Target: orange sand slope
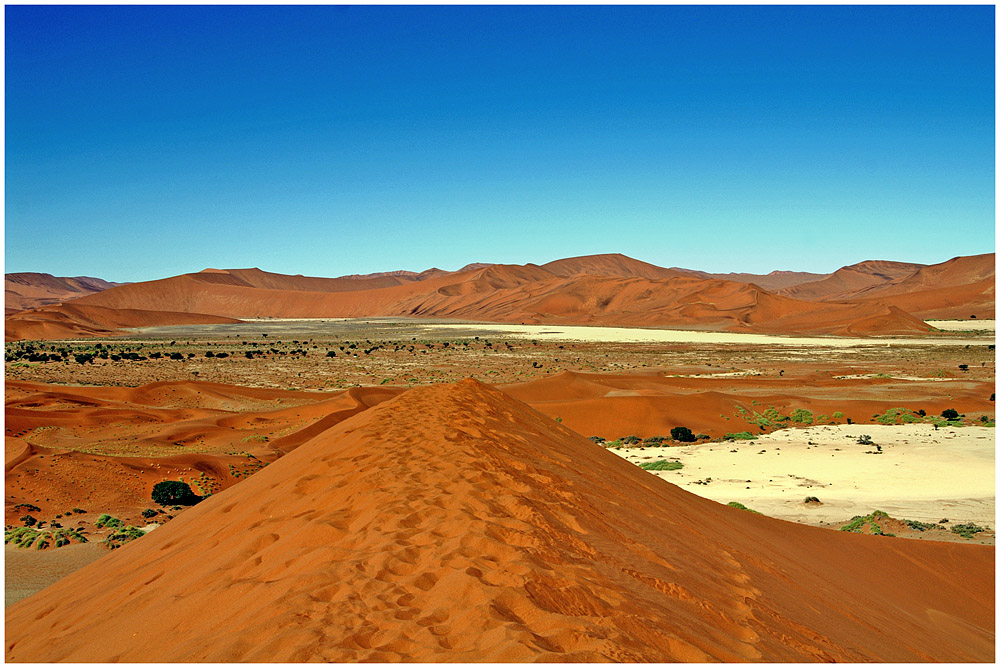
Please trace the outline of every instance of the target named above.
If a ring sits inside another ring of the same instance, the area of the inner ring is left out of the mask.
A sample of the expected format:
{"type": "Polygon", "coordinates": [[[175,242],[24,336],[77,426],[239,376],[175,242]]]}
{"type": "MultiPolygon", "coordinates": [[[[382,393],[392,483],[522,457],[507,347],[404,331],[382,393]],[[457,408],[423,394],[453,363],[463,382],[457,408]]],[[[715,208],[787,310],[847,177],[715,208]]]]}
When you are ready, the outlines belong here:
{"type": "Polygon", "coordinates": [[[64,387],[11,381],[5,388],[5,514],[10,522],[19,515],[13,509],[18,503],[34,503],[44,514],[57,514],[77,506],[93,512],[137,511],[148,504],[153,486],[161,480],[203,474],[212,476],[223,490],[239,481],[239,471],[249,463],[248,454],[261,463],[269,463],[331,426],[403,391],[398,388],[356,388],[333,394],[272,390],[199,382],[160,382],[136,388],[104,387],[64,387]]]}
{"type": "Polygon", "coordinates": [[[155,531],[6,610],[7,661],[535,661],[991,661],[994,656],[994,549],[980,546],[896,541],[789,524],[702,500],[633,466],[495,389],[469,380],[413,390],[342,422],[238,485],[219,493],[155,531]]]}
{"type": "Polygon", "coordinates": [[[5,274],[5,310],[7,314],[18,311],[60,302],[108,289],[119,284],[92,277],[58,277],[43,273],[26,272],[5,274]]]}
{"type": "Polygon", "coordinates": [[[632,435],[643,437],[668,435],[673,427],[685,426],[718,439],[728,432],[759,431],[751,416],[755,410],[762,411],[772,406],[786,416],[796,409],[805,409],[817,415],[832,415],[837,412],[859,424],[872,423],[874,415],[885,413],[889,408],[904,407],[915,411],[923,409],[933,416],[950,407],[955,407],[963,413],[992,415],[996,407],[989,399],[994,384],[988,382],[959,380],[948,382],[947,392],[928,392],[928,382],[875,378],[835,379],[828,373],[791,373],[785,376],[705,377],[673,377],[651,373],[619,375],[564,372],[538,380],[502,385],[504,392],[586,436],[595,435],[611,439],[632,435]]]}
{"type": "Polygon", "coordinates": [[[841,268],[829,275],[814,281],[796,284],[779,290],[779,294],[799,299],[812,300],[831,300],[850,299],[859,292],[888,284],[893,281],[910,276],[925,265],[901,262],[870,260],[841,268]]]}

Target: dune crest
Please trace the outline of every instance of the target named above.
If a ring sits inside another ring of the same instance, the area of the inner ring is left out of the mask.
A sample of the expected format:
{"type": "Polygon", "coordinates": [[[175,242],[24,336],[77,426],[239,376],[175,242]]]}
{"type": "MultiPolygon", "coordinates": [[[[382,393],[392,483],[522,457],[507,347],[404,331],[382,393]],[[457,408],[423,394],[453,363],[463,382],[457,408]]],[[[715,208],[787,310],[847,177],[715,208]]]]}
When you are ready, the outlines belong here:
{"type": "Polygon", "coordinates": [[[756,516],[695,497],[625,462],[500,391],[470,380],[414,389],[325,430],[252,477],[198,505],[173,521],[7,610],[5,655],[7,661],[609,661],[985,661],[993,659],[993,549],[964,545],[913,543],[826,531],[756,516]]]}

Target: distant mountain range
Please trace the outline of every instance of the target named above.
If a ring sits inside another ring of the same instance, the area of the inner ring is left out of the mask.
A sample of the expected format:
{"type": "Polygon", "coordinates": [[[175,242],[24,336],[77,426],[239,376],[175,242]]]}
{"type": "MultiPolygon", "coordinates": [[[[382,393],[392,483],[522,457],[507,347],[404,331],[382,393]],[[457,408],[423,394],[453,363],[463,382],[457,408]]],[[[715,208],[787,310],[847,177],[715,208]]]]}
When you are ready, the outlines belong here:
{"type": "Polygon", "coordinates": [[[768,274],[713,274],[685,269],[660,267],[616,253],[561,259],[541,265],[471,264],[459,270],[396,271],[328,278],[284,275],[252,269],[211,269],[158,280],[116,285],[99,279],[59,279],[46,274],[7,274],[6,340],[106,335],[124,327],[201,322],[230,322],[249,317],[437,317],[500,322],[634,326],[753,332],[852,335],[916,333],[928,331],[924,318],[994,317],[995,253],[957,258],[935,265],[869,260],[826,274],[775,272],[768,274]]]}

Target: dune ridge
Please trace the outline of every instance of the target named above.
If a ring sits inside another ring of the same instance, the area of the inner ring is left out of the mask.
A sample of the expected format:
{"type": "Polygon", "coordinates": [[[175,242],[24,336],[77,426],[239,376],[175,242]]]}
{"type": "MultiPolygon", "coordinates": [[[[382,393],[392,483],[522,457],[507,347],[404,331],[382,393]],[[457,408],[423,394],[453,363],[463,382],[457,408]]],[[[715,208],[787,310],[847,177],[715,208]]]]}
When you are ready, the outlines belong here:
{"type": "Polygon", "coordinates": [[[256,269],[212,270],[116,287],[59,305],[15,313],[6,319],[6,340],[108,334],[123,327],[197,322],[227,322],[239,318],[424,317],[481,320],[512,323],[638,326],[809,335],[884,335],[929,332],[921,316],[947,317],[974,308],[989,318],[993,312],[993,272],[987,269],[993,254],[959,259],[927,267],[905,263],[869,262],[842,269],[826,279],[773,292],[753,283],[717,279],[659,267],[617,254],[562,259],[542,265],[471,265],[457,272],[430,271],[414,276],[399,273],[331,279],[275,274],[256,269]]]}
{"type": "Polygon", "coordinates": [[[710,661],[988,661],[993,659],[993,549],[976,546],[907,542],[826,531],[756,516],[695,497],[625,462],[498,390],[468,381],[411,390],[323,431],[256,475],[209,499],[157,530],[7,609],[5,658],[9,661],[710,661]]]}
{"type": "Polygon", "coordinates": [[[122,284],[111,282],[98,278],[84,276],[74,277],[56,277],[50,274],[33,272],[5,274],[5,313],[9,314],[18,311],[57,303],[114,287],[122,284]]]}

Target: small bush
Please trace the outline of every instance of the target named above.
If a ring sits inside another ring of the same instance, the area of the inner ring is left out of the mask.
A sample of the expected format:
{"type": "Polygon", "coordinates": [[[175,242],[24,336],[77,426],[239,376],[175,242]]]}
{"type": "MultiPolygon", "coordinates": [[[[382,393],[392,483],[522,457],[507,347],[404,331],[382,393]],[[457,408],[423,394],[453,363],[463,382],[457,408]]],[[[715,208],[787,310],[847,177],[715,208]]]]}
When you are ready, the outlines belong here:
{"type": "Polygon", "coordinates": [[[870,436],[871,435],[863,434],[856,439],[857,444],[862,445],[866,445],[866,446],[874,444],[870,436]]]}
{"type": "Polygon", "coordinates": [[[810,411],[803,409],[796,409],[790,414],[789,418],[791,421],[803,424],[813,424],[813,415],[810,411]]]}
{"type": "Polygon", "coordinates": [[[958,411],[952,408],[949,408],[942,411],[941,416],[948,420],[952,420],[957,419],[959,415],[958,411]]]}
{"type": "Polygon", "coordinates": [[[629,435],[621,439],[622,444],[631,445],[640,443],[642,439],[637,436],[633,435],[629,435]]]}
{"type": "Polygon", "coordinates": [[[157,511],[149,508],[143,510],[141,514],[143,518],[151,518],[157,516],[157,511]]]}
{"type": "Polygon", "coordinates": [[[725,440],[753,440],[757,438],[756,435],[750,433],[750,432],[745,431],[743,432],[732,433],[728,433],[722,438],[725,440]]]}
{"type": "Polygon", "coordinates": [[[679,426],[671,429],[671,438],[676,441],[681,442],[693,442],[697,439],[689,428],[684,426],[679,426]]]}

